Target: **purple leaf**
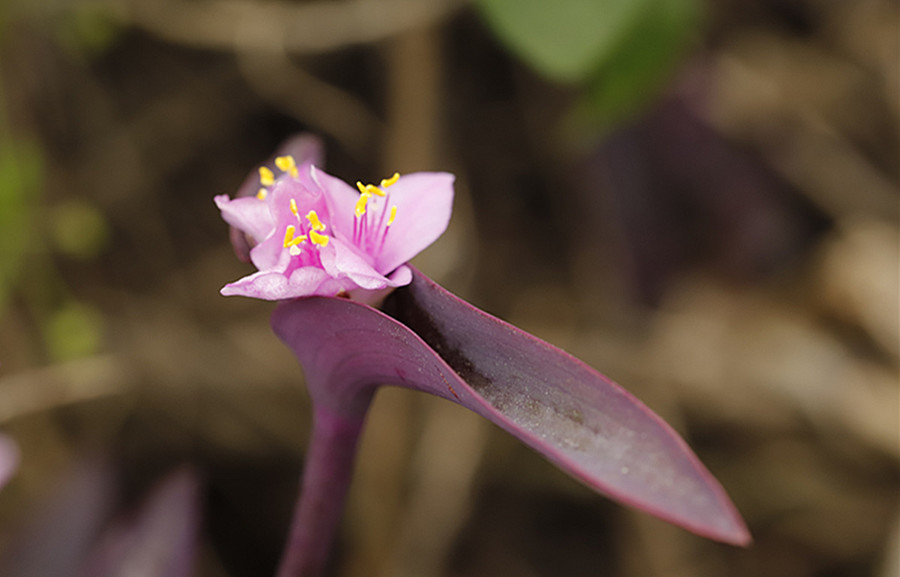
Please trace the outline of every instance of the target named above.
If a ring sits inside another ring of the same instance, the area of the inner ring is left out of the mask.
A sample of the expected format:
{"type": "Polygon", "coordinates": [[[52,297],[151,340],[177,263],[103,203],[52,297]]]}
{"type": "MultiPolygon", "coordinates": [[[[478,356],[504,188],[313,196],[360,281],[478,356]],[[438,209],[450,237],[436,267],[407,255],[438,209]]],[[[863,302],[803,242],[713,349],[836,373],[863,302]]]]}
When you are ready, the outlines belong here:
{"type": "Polygon", "coordinates": [[[83,459],[68,473],[61,475],[53,494],[34,511],[30,513],[23,527],[15,533],[0,557],[0,575],[7,577],[75,577],[87,552],[104,524],[108,519],[117,498],[114,475],[108,463],[94,459],[83,459]]]}
{"type": "MultiPolygon", "coordinates": [[[[312,297],[281,303],[271,318],[275,333],[293,349],[303,367],[314,406],[335,418],[361,423],[375,386],[394,385],[428,392],[464,406],[497,424],[591,487],[607,495],[707,537],[742,546],[751,541],[747,529],[725,493],[683,441],[668,425],[623,389],[578,360],[544,342],[469,305],[415,271],[412,284],[393,292],[384,307],[394,318],[362,304],[343,299],[312,297]]],[[[328,491],[305,482],[301,501],[313,490],[317,502],[328,498],[328,491]]],[[[352,460],[353,446],[340,453],[340,461],[352,460]]],[[[284,571],[280,575],[302,575],[284,571]]]]}
{"type": "Polygon", "coordinates": [[[19,452],[15,443],[9,438],[4,435],[0,435],[0,487],[3,487],[17,469],[19,461],[19,452]]]}
{"type": "Polygon", "coordinates": [[[607,495],[704,536],[740,546],[750,543],[750,534],[726,493],[679,436],[669,425],[624,389],[584,363],[561,350],[470,305],[415,270],[412,284],[397,292],[385,308],[416,333],[463,379],[465,394],[457,388],[456,401],[483,416],[514,435],[582,482],[607,495]]]}
{"type": "Polygon", "coordinates": [[[195,474],[186,469],[170,474],[148,497],[134,516],[121,519],[107,528],[102,537],[93,548],[79,573],[79,577],[189,577],[192,573],[196,554],[200,512],[198,482],[195,474]]]}
{"type": "Polygon", "coordinates": [[[7,577],[185,577],[191,576],[195,556],[199,517],[197,479],[191,472],[183,471],[170,475],[143,503],[135,515],[122,516],[111,523],[119,495],[115,488],[115,475],[107,462],[91,459],[80,460],[72,472],[63,476],[55,494],[32,515],[23,529],[17,532],[0,558],[0,575],[7,577]]]}

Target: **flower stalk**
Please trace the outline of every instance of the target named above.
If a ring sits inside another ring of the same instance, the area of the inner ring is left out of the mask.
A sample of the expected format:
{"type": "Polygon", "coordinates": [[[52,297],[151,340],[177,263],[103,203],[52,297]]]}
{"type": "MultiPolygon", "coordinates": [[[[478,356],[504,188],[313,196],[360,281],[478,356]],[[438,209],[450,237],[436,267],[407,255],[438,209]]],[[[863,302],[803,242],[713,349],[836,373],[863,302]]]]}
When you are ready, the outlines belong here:
{"type": "MultiPolygon", "coordinates": [[[[288,539],[278,572],[276,577],[313,577],[323,574],[339,525],[347,492],[351,482],[357,446],[364,422],[364,413],[345,414],[320,405],[314,408],[312,434],[304,464],[301,490],[294,513],[288,539]]],[[[370,392],[363,392],[356,401],[367,408],[372,396],[370,392]]]]}

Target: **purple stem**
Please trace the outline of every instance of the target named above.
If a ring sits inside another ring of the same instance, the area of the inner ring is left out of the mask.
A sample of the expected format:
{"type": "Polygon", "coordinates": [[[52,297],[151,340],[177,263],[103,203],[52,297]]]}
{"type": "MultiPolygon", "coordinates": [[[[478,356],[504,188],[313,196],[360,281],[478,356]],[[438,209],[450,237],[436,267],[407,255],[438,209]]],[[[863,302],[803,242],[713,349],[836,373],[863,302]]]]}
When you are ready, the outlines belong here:
{"type": "Polygon", "coordinates": [[[351,481],[358,440],[365,420],[365,414],[372,397],[371,391],[366,392],[356,405],[354,411],[339,413],[321,403],[314,407],[312,434],[304,466],[302,486],[295,511],[288,541],[277,575],[279,577],[317,577],[322,575],[341,519],[345,498],[351,481]]]}

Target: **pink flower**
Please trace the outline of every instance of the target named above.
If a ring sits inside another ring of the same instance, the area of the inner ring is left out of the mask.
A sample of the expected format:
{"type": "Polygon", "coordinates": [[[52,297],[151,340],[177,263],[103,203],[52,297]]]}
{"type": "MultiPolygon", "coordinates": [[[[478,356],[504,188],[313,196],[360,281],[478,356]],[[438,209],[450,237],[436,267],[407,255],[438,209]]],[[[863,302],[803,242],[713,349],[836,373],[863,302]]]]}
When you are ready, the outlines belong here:
{"type": "Polygon", "coordinates": [[[414,173],[382,180],[379,186],[357,183],[357,189],[307,163],[297,166],[292,156],[280,156],[275,162],[281,174],[277,176],[268,168],[260,167],[261,188],[255,197],[229,199],[227,195],[216,196],[215,201],[226,221],[249,236],[253,245],[249,258],[259,271],[227,285],[220,291],[224,295],[239,295],[269,300],[281,300],[307,296],[346,296],[365,303],[377,302],[394,288],[409,284],[413,275],[405,263],[439,237],[447,227],[452,207],[454,176],[447,173],[414,173]]]}

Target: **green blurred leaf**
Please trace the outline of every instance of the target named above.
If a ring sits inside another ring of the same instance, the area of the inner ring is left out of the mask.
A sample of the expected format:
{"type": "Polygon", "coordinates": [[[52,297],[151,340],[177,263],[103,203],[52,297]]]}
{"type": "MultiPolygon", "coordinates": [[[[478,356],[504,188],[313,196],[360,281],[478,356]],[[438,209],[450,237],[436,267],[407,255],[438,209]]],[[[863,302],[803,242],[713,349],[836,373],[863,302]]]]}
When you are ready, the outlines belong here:
{"type": "Polygon", "coordinates": [[[3,153],[0,157],[0,312],[4,308],[9,292],[23,269],[33,239],[35,202],[34,198],[40,191],[42,183],[42,157],[40,149],[33,142],[20,140],[13,143],[8,139],[4,139],[3,153]]]}
{"type": "Polygon", "coordinates": [[[71,301],[49,317],[44,330],[44,338],[51,357],[54,362],[62,362],[94,354],[100,349],[102,338],[102,316],[93,308],[82,303],[71,301]]]}
{"type": "Polygon", "coordinates": [[[653,0],[651,8],[643,13],[632,33],[612,51],[609,57],[595,72],[589,80],[585,99],[579,111],[580,121],[585,122],[595,128],[605,129],[640,112],[655,100],[684,56],[699,27],[702,16],[702,7],[698,0],[653,0]]]}
{"type": "Polygon", "coordinates": [[[108,4],[95,2],[81,2],[73,5],[72,10],[59,22],[58,33],[62,44],[77,52],[82,52],[90,56],[94,56],[104,53],[119,39],[123,28],[108,4]]]}
{"type": "Polygon", "coordinates": [[[577,82],[589,76],[630,33],[636,23],[656,0],[476,0],[485,19],[499,37],[511,50],[541,73],[556,81],[577,82]]]}
{"type": "Polygon", "coordinates": [[[57,249],[64,253],[77,258],[88,259],[95,257],[106,247],[110,235],[108,223],[102,212],[92,204],[83,200],[70,200],[54,207],[51,213],[51,225],[50,233],[57,249]]]}

